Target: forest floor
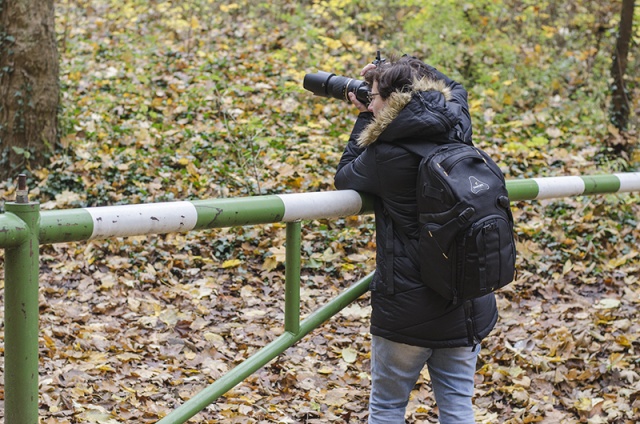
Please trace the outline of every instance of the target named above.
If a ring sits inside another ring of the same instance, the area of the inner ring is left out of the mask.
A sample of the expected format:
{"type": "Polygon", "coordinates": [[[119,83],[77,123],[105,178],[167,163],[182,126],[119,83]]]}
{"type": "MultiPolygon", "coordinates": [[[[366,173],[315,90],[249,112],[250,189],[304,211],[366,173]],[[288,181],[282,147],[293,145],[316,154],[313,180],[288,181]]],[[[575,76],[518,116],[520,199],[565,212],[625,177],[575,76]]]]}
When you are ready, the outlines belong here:
{"type": "MultiPolygon", "coordinates": [[[[566,10],[524,1],[471,2],[425,25],[436,2],[403,1],[394,6],[356,1],[265,2],[200,0],[183,4],[156,1],[72,0],[56,2],[61,70],[61,141],[47,169],[29,170],[30,195],[44,210],[168,201],[333,190],[333,174],[355,116],[355,109],[338,100],[318,98],[301,89],[303,74],[321,69],[352,76],[374,57],[376,50],[419,53],[468,87],[476,143],[496,158],[508,179],[633,171],[640,161],[637,152],[613,157],[603,144],[638,144],[635,127],[622,134],[607,123],[607,72],[617,15],[609,2],[574,1],[566,10]]],[[[40,293],[40,423],[154,423],[284,332],[284,224],[274,224],[41,246],[40,293]]],[[[640,421],[640,222],[640,196],[636,193],[513,202],[518,240],[518,271],[516,281],[498,293],[500,321],[482,344],[478,365],[474,406],[478,423],[631,423],[640,421]]],[[[370,365],[369,302],[368,293],[189,420],[194,423],[366,423],[370,365]]],[[[372,271],[375,263],[375,229],[371,215],[303,222],[301,298],[303,318],[372,271]]],[[[407,411],[408,423],[436,423],[438,415],[426,370],[413,391],[407,411]]],[[[639,76],[631,75],[633,110],[638,110],[639,76]]],[[[15,183],[0,184],[1,198],[14,199],[15,183]]],[[[0,419],[4,416],[4,385],[0,389],[0,419]]],[[[4,277],[0,281],[0,302],[4,302],[4,277]]],[[[0,360],[0,377],[4,377],[4,355],[0,360]]]]}

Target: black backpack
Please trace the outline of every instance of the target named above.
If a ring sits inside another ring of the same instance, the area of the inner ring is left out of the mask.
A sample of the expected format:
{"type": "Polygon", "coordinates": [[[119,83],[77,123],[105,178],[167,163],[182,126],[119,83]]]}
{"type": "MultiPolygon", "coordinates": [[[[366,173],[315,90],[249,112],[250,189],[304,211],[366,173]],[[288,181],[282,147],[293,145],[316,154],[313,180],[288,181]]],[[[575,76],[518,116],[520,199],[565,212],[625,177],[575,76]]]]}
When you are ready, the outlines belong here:
{"type": "MultiPolygon", "coordinates": [[[[483,296],[512,282],[515,276],[515,266],[516,252],[514,234],[514,223],[504,177],[498,165],[483,151],[471,145],[460,143],[451,143],[440,145],[417,146],[405,145],[406,149],[421,156],[416,188],[420,233],[418,247],[419,266],[423,283],[454,303],[483,296]]],[[[406,239],[406,235],[401,234],[407,245],[416,246],[406,239]]]]}

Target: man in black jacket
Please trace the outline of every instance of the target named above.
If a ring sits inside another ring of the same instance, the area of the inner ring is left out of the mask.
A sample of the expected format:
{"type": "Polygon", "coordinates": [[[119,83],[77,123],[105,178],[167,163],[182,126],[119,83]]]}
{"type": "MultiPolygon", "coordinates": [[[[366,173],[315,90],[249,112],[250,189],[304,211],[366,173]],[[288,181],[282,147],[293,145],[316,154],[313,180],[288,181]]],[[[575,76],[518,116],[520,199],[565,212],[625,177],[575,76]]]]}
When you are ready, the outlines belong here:
{"type": "Polygon", "coordinates": [[[373,194],[376,225],[377,267],[371,286],[372,382],[369,410],[369,424],[403,424],[409,396],[425,364],[428,368],[441,423],[475,423],[472,405],[475,367],[481,340],[490,333],[498,318],[495,298],[493,294],[454,305],[422,284],[417,264],[429,258],[410,257],[417,254],[416,250],[406,249],[402,240],[417,239],[419,224],[417,218],[416,180],[420,157],[401,146],[409,144],[442,142],[454,133],[470,144],[472,131],[466,92],[462,86],[431,67],[412,57],[404,56],[396,62],[364,67],[363,73],[372,88],[368,107],[350,97],[360,112],[336,173],[335,186],[339,189],[350,189],[373,194]]]}

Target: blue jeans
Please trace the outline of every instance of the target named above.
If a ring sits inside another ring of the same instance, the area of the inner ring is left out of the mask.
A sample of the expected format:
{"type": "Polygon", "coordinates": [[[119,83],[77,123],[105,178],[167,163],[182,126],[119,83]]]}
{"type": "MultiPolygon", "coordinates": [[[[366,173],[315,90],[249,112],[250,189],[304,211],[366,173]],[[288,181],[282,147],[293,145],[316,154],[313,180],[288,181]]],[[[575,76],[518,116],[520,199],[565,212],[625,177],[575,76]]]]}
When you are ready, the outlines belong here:
{"type": "Polygon", "coordinates": [[[474,388],[474,377],[477,358],[480,349],[479,345],[474,348],[468,347],[434,349],[418,347],[390,341],[380,337],[372,336],[372,363],[371,368],[372,384],[369,408],[369,424],[405,424],[405,412],[410,393],[414,387],[425,364],[428,366],[432,387],[439,412],[439,420],[441,424],[460,424],[475,423],[472,399],[474,388]]]}

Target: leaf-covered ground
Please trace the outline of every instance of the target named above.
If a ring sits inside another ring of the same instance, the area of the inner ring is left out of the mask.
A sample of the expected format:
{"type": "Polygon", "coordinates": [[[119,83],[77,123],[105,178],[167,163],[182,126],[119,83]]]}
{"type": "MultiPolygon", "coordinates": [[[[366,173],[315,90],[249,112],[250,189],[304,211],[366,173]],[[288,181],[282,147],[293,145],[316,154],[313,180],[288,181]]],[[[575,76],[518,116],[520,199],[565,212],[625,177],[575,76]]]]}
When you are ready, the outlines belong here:
{"type": "MultiPolygon", "coordinates": [[[[640,37],[636,26],[628,70],[633,127],[623,135],[608,124],[608,74],[618,18],[618,3],[577,0],[570,4],[524,0],[372,1],[345,0],[273,2],[199,0],[191,2],[67,0],[56,3],[62,82],[60,145],[48,168],[29,172],[30,197],[47,209],[328,190],[333,190],[332,177],[356,110],[338,100],[315,98],[300,88],[304,73],[322,70],[354,76],[376,53],[416,53],[468,87],[476,141],[499,161],[508,179],[630,171],[638,168],[638,154],[615,156],[604,145],[637,144],[636,124],[640,98],[637,47],[640,37]]],[[[41,250],[40,414],[42,423],[153,423],[283,332],[284,225],[270,225],[44,246],[41,250]]],[[[500,321],[483,345],[478,366],[475,406],[478,423],[631,423],[640,420],[640,324],[636,316],[640,302],[640,196],[624,194],[513,203],[519,241],[518,280],[499,293],[500,321]]],[[[288,423],[365,422],[369,381],[368,297],[363,297],[189,421],[213,423],[288,423]]],[[[302,317],[374,269],[374,243],[372,216],[303,222],[302,317]]],[[[417,384],[408,409],[408,422],[437,422],[437,413],[426,372],[417,384]]],[[[14,181],[0,184],[2,198],[14,198],[14,181]]]]}

